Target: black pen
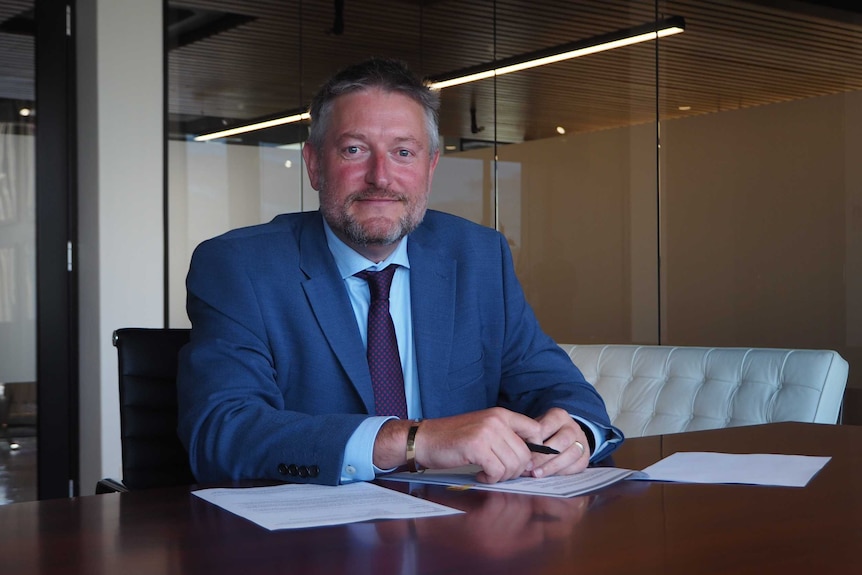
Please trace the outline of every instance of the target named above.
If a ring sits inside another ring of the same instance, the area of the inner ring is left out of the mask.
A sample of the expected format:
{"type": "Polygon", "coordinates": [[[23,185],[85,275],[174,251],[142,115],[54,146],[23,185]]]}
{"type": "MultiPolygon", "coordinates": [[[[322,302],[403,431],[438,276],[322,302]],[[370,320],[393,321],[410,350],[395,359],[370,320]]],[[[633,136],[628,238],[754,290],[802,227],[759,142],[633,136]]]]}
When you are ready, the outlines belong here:
{"type": "Polygon", "coordinates": [[[531,452],[546,454],[551,454],[556,455],[560,453],[559,451],[553,448],[543,445],[526,442],[527,446],[531,452]]]}

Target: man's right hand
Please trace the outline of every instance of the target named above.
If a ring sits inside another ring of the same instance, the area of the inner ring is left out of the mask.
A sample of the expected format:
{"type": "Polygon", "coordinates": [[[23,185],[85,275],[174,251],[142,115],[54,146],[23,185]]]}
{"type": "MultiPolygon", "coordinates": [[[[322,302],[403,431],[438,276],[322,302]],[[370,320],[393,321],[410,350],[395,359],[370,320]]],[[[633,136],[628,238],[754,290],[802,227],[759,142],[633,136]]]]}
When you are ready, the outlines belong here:
{"type": "MultiPolygon", "coordinates": [[[[542,443],[541,426],[536,420],[503,408],[496,407],[488,409],[449,417],[423,420],[415,438],[416,461],[422,467],[435,469],[457,467],[469,464],[479,465],[482,471],[476,475],[479,482],[494,483],[518,477],[532,469],[532,455],[525,442],[542,443]]],[[[409,427],[416,424],[409,420],[392,420],[385,423],[378,434],[374,449],[374,463],[378,468],[387,469],[406,464],[406,438],[409,427]]]]}

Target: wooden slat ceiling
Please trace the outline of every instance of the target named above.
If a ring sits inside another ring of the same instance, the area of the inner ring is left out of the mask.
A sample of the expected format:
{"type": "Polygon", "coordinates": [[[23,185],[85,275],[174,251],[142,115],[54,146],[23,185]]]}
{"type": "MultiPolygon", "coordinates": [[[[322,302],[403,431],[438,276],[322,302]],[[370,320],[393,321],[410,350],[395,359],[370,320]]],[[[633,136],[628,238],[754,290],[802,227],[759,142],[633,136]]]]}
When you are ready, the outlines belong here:
{"type": "MultiPolygon", "coordinates": [[[[564,126],[569,133],[605,129],[654,121],[657,110],[662,118],[711,113],[862,89],[862,3],[761,0],[663,0],[656,3],[645,0],[344,0],[343,33],[333,34],[336,2],[325,0],[185,0],[169,3],[171,7],[238,14],[252,18],[241,25],[171,48],[168,59],[169,113],[181,130],[193,133],[207,126],[228,126],[304,108],[318,85],[336,69],[371,55],[400,57],[422,75],[433,77],[458,69],[630,27],[673,15],[686,18],[686,32],[654,43],[633,46],[442,91],[441,133],[448,139],[518,141],[554,136],[556,126],[564,126]],[[471,129],[471,107],[476,109],[476,126],[485,130],[471,129]]],[[[0,34],[0,70],[10,70],[5,57],[7,35],[0,34]]],[[[31,3],[21,0],[0,0],[0,7],[31,3]]],[[[0,84],[0,99],[15,88],[0,84]]],[[[0,21],[16,12],[11,8],[0,14],[0,21]]]]}
{"type": "Polygon", "coordinates": [[[474,1],[344,0],[343,34],[333,34],[334,2],[319,2],[183,0],[184,6],[254,15],[255,20],[230,31],[172,50],[169,59],[171,71],[170,110],[178,118],[222,117],[232,124],[304,107],[316,87],[337,68],[370,55],[394,56],[405,60],[420,74],[431,77],[469,66],[634,26],[672,15],[686,18],[686,32],[659,42],[633,46],[442,91],[441,131],[447,139],[470,139],[515,142],[555,135],[556,125],[570,132],[598,130],[653,121],[656,114],[656,80],[658,76],[658,109],[662,118],[715,112],[862,89],[862,19],[858,12],[818,8],[801,2],[673,1],[654,2],[613,0],[474,1]],[[470,108],[476,109],[476,124],[471,131],[470,108]]]}

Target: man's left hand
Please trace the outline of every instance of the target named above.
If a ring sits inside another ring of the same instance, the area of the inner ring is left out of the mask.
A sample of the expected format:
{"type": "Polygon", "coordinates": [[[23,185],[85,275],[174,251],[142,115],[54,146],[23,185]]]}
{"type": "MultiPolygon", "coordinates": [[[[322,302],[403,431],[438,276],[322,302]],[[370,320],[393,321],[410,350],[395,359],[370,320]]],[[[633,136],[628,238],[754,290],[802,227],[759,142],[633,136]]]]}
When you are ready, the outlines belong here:
{"type": "Polygon", "coordinates": [[[558,455],[533,454],[533,470],[527,473],[535,477],[545,477],[555,475],[569,475],[582,472],[589,464],[590,452],[588,439],[580,426],[565,410],[558,408],[552,408],[536,420],[541,424],[542,435],[545,439],[544,444],[559,451],[558,455]]]}

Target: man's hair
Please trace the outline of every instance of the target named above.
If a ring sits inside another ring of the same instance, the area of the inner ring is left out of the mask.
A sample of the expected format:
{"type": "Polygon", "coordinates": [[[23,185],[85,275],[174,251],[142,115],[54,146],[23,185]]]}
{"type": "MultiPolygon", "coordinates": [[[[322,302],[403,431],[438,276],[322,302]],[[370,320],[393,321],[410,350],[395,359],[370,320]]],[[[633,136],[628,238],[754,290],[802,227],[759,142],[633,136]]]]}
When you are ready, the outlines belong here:
{"type": "Polygon", "coordinates": [[[393,59],[372,58],[343,69],[330,78],[320,89],[314,97],[310,105],[311,125],[309,131],[308,143],[318,150],[322,149],[331,114],[332,104],[337,97],[354,92],[375,88],[388,92],[400,93],[419,103],[424,108],[429,142],[429,155],[433,156],[439,149],[438,115],[439,103],[439,94],[413,74],[403,62],[393,59]]]}

